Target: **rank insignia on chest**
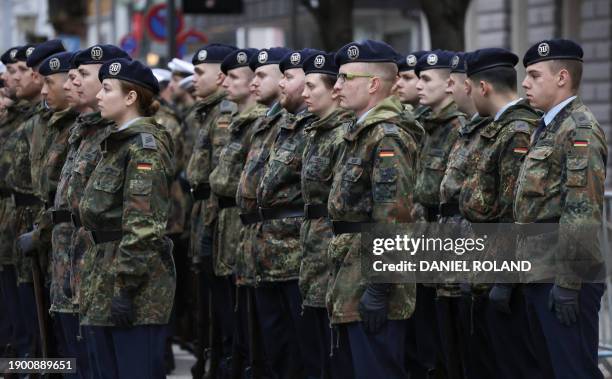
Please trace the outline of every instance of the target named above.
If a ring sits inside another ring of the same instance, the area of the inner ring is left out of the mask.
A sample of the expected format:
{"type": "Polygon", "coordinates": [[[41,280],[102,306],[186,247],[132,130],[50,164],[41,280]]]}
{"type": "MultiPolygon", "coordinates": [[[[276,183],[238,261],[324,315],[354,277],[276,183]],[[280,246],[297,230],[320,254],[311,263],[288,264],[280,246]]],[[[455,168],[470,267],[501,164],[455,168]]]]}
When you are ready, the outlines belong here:
{"type": "Polygon", "coordinates": [[[526,154],[528,152],[528,148],[524,147],[517,147],[513,149],[514,153],[522,154],[526,154]]]}
{"type": "Polygon", "coordinates": [[[388,158],[396,156],[394,150],[390,149],[381,149],[378,154],[380,158],[388,158]]]}
{"type": "Polygon", "coordinates": [[[588,147],[589,143],[589,141],[583,140],[575,140],[573,146],[576,147],[588,147]]]}
{"type": "Polygon", "coordinates": [[[153,166],[151,163],[144,163],[140,162],[142,163],[137,163],[137,168],[138,170],[151,171],[153,166]]]}

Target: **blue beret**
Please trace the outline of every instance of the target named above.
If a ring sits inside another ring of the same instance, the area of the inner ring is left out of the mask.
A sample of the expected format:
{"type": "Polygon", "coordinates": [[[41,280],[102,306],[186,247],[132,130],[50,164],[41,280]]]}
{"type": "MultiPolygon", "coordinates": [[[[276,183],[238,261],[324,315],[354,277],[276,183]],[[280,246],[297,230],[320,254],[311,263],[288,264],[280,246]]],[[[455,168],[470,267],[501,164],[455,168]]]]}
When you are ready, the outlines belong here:
{"type": "Polygon", "coordinates": [[[237,47],[225,44],[213,43],[204,46],[197,50],[192,59],[192,64],[195,65],[205,63],[222,63],[225,58],[230,54],[237,50],[237,47]]]}
{"type": "Polygon", "coordinates": [[[77,69],[78,67],[76,64],[76,59],[77,55],[81,53],[82,50],[75,50],[77,51],[73,51],[69,61],[70,65],[70,69],[77,69]]]}
{"type": "Polygon", "coordinates": [[[27,62],[27,58],[32,54],[35,49],[36,45],[32,44],[27,44],[29,45],[24,45],[19,47],[15,56],[15,60],[18,61],[27,62]]]}
{"type": "Polygon", "coordinates": [[[279,64],[284,56],[291,52],[291,50],[283,47],[275,47],[267,49],[262,49],[250,59],[249,64],[250,68],[254,71],[259,67],[266,65],[273,64],[279,64]]]}
{"type": "Polygon", "coordinates": [[[466,59],[467,71],[467,75],[471,76],[479,72],[489,69],[499,67],[508,67],[513,68],[518,62],[519,58],[513,53],[505,49],[499,48],[487,48],[483,49],[480,49],[473,52],[469,53],[466,59]]]}
{"type": "Polygon", "coordinates": [[[51,55],[44,60],[40,65],[38,70],[41,75],[46,76],[59,73],[64,73],[68,72],[71,68],[71,60],[74,54],[75,53],[69,52],[62,52],[51,55]]]}
{"type": "Polygon", "coordinates": [[[249,66],[249,62],[252,57],[257,54],[258,50],[253,48],[242,49],[236,50],[231,53],[227,56],[225,58],[221,64],[221,71],[227,75],[228,71],[236,68],[249,66]]]}
{"type": "Polygon", "coordinates": [[[445,50],[433,50],[428,53],[421,56],[417,61],[415,68],[415,72],[418,76],[423,71],[431,69],[451,69],[452,58],[455,54],[454,52],[445,50]]]}
{"type": "Polygon", "coordinates": [[[33,68],[37,66],[43,62],[46,58],[52,55],[57,53],[66,51],[66,50],[61,40],[57,39],[46,41],[37,45],[35,48],[27,58],[26,62],[27,66],[33,68]]]}
{"type": "Polygon", "coordinates": [[[150,90],[155,94],[159,93],[159,84],[151,69],[137,60],[130,60],[123,58],[106,61],[100,68],[98,75],[100,82],[107,78],[112,79],[117,79],[130,82],[137,85],[141,86],[150,90]]]}
{"type": "Polygon", "coordinates": [[[347,63],[356,62],[391,62],[395,63],[399,55],[391,46],[382,41],[368,40],[362,40],[364,41],[352,42],[339,49],[335,56],[335,63],[339,66],[347,63]]]}
{"type": "Polygon", "coordinates": [[[428,51],[422,50],[413,52],[412,52],[406,56],[400,55],[396,63],[398,67],[398,72],[414,70],[418,60],[420,57],[430,52],[428,51]]]}
{"type": "Polygon", "coordinates": [[[95,45],[80,51],[73,59],[73,64],[77,69],[80,65],[97,64],[101,64],[114,59],[123,58],[131,59],[127,52],[114,45],[106,44],[104,45],[95,45]]]}
{"type": "Polygon", "coordinates": [[[305,74],[316,73],[326,74],[334,76],[338,75],[339,67],[335,64],[334,53],[327,53],[321,52],[320,54],[316,54],[312,55],[304,60],[303,65],[303,69],[305,74]]]}
{"type": "Polygon", "coordinates": [[[16,57],[18,51],[20,47],[21,46],[15,46],[10,48],[1,55],[0,60],[3,64],[10,64],[15,63],[17,62],[16,57]]]}
{"type": "Polygon", "coordinates": [[[541,41],[535,44],[528,49],[523,58],[523,65],[526,67],[530,65],[541,61],[557,59],[575,60],[582,61],[583,55],[583,50],[577,43],[571,40],[563,39],[552,39],[541,41]]]}
{"type": "Polygon", "coordinates": [[[454,56],[452,57],[451,62],[451,73],[466,73],[466,65],[465,61],[466,55],[469,53],[461,52],[456,52],[454,56]]]}
{"type": "Polygon", "coordinates": [[[306,48],[304,49],[286,54],[280,62],[279,64],[279,68],[283,74],[285,70],[295,68],[303,68],[303,63],[305,59],[315,54],[320,54],[325,52],[314,49],[306,48]]]}

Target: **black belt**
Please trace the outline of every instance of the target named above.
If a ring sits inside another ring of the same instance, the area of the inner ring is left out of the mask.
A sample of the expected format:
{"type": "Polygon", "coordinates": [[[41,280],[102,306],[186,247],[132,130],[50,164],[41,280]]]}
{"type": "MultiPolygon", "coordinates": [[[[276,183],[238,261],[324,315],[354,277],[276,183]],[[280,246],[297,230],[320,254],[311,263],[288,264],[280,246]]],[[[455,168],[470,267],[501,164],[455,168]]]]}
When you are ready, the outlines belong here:
{"type": "Polygon", "coordinates": [[[96,244],[100,244],[108,242],[116,241],[121,239],[123,235],[122,231],[118,230],[112,231],[88,231],[91,236],[92,241],[96,244]]]}
{"type": "Polygon", "coordinates": [[[79,214],[77,214],[71,213],[71,218],[72,222],[75,227],[76,228],[80,228],[82,225],[79,214]]]}
{"type": "Polygon", "coordinates": [[[433,222],[437,221],[437,217],[439,214],[439,207],[437,206],[428,206],[424,205],[425,211],[426,212],[425,217],[428,222],[433,222]]]}
{"type": "Polygon", "coordinates": [[[370,222],[356,222],[336,221],[332,221],[332,228],[334,235],[345,234],[353,234],[362,232],[362,225],[368,224],[370,222]]]}
{"type": "Polygon", "coordinates": [[[304,206],[293,206],[280,207],[270,208],[264,208],[260,207],[259,211],[262,221],[287,218],[300,217],[304,216],[304,206]]]}
{"type": "Polygon", "coordinates": [[[237,206],[236,201],[236,199],[231,197],[219,197],[218,199],[218,203],[219,209],[231,208],[237,206]]]}
{"type": "Polygon", "coordinates": [[[445,203],[440,205],[440,214],[442,217],[446,217],[461,216],[461,215],[458,204],[454,203],[445,203]]]}
{"type": "Polygon", "coordinates": [[[201,183],[203,184],[199,184],[196,186],[191,188],[191,193],[195,201],[201,200],[205,200],[209,198],[210,196],[210,185],[206,183],[201,183]]]}
{"type": "Polygon", "coordinates": [[[242,213],[239,215],[242,223],[244,226],[249,225],[251,225],[261,221],[261,218],[259,212],[252,212],[248,213],[242,213]]]}
{"type": "Polygon", "coordinates": [[[304,215],[306,219],[314,219],[328,217],[327,205],[323,204],[306,204],[304,207],[304,215]]]}
{"type": "Polygon", "coordinates": [[[540,220],[539,220],[534,223],[526,224],[517,224],[519,227],[519,234],[523,237],[529,237],[541,235],[556,232],[558,232],[559,228],[559,222],[560,218],[556,217],[540,220]],[[535,227],[534,224],[547,224],[544,226],[540,225],[535,227]]]}
{"type": "Polygon", "coordinates": [[[67,210],[53,210],[55,211],[51,211],[51,216],[53,225],[57,225],[61,223],[67,223],[72,221],[71,212],[67,210]]]}
{"type": "Polygon", "coordinates": [[[44,203],[36,196],[31,194],[27,194],[14,191],[13,192],[13,196],[15,203],[16,207],[25,207],[30,206],[41,205],[44,203]]]}

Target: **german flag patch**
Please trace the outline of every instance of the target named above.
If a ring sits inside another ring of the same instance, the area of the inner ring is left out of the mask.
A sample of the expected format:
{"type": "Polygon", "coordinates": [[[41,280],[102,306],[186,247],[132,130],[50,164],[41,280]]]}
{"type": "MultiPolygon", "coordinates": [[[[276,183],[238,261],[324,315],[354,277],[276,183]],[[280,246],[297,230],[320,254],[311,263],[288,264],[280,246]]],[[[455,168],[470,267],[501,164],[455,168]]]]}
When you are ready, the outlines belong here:
{"type": "Polygon", "coordinates": [[[137,168],[138,170],[151,171],[153,167],[154,166],[150,163],[139,162],[138,164],[137,162],[137,168]]]}
{"type": "Polygon", "coordinates": [[[384,158],[393,157],[395,156],[395,153],[393,149],[381,149],[378,154],[380,158],[384,158]]]}
{"type": "Polygon", "coordinates": [[[524,147],[516,147],[513,149],[514,153],[522,154],[526,154],[528,152],[528,148],[524,147]]]}
{"type": "Polygon", "coordinates": [[[588,147],[589,143],[589,141],[585,140],[575,140],[573,146],[576,147],[588,147]]]}

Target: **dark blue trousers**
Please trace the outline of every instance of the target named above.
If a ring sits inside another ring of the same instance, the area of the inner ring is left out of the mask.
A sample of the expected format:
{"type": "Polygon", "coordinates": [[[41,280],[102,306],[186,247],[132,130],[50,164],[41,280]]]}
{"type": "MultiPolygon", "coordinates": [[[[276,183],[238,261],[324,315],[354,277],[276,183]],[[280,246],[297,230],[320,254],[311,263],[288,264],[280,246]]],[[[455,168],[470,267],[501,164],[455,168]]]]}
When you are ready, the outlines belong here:
{"type": "Polygon", "coordinates": [[[312,337],[312,332],[303,327],[303,322],[301,316],[301,297],[296,279],[291,281],[268,283],[255,288],[255,298],[262,338],[264,343],[267,360],[274,376],[278,378],[295,378],[303,376],[303,361],[300,350],[300,338],[305,337],[309,332],[312,337]]]}
{"type": "Polygon", "coordinates": [[[17,351],[19,357],[24,357],[29,351],[31,342],[24,316],[22,314],[22,307],[20,303],[15,270],[14,265],[3,265],[3,268],[0,272],[0,287],[2,294],[2,298],[3,304],[6,304],[6,311],[10,322],[12,335],[11,340],[12,345],[17,351]]]}
{"type": "Polygon", "coordinates": [[[497,361],[498,355],[492,350],[493,340],[496,336],[491,334],[487,327],[486,318],[487,312],[490,308],[488,300],[488,293],[480,296],[465,296],[461,297],[459,318],[465,332],[464,340],[460,347],[465,349],[465,369],[466,377],[472,379],[487,379],[495,377],[500,373],[497,367],[497,361]]]}
{"type": "Polygon", "coordinates": [[[112,378],[117,379],[160,379],[165,378],[164,346],[167,333],[166,325],[139,325],[129,328],[125,328],[90,326],[85,328],[87,335],[86,340],[88,353],[93,360],[91,365],[94,379],[112,378]]]}
{"type": "Polygon", "coordinates": [[[501,379],[528,378],[547,378],[545,374],[547,370],[544,364],[547,360],[537,355],[532,340],[533,331],[531,331],[522,286],[517,286],[513,291],[510,304],[511,314],[502,313],[491,306],[487,307],[485,313],[486,326],[491,337],[490,355],[497,358],[496,362],[498,370],[495,375],[501,379]]]}
{"type": "Polygon", "coordinates": [[[18,285],[18,288],[19,303],[21,308],[21,317],[23,318],[29,342],[28,352],[32,351],[31,347],[36,345],[36,349],[40,349],[40,343],[36,303],[33,285],[32,283],[22,283],[18,285]]]}
{"type": "Polygon", "coordinates": [[[89,379],[91,375],[84,336],[79,337],[79,321],[78,314],[74,313],[62,313],[56,312],[54,315],[54,320],[59,326],[61,333],[58,337],[58,343],[65,358],[76,358],[77,368],[76,374],[64,374],[64,378],[85,379],[89,379]]]}
{"type": "Polygon", "coordinates": [[[431,287],[427,287],[421,284],[417,284],[417,293],[415,310],[413,314],[407,322],[407,366],[412,379],[428,378],[429,373],[442,365],[442,355],[440,349],[440,340],[435,305],[436,289],[431,287]]]}
{"type": "MultiPolygon", "coordinates": [[[[582,378],[596,379],[604,377],[598,367],[598,332],[599,321],[598,314],[604,289],[604,284],[583,283],[579,296],[579,305],[580,311],[577,322],[569,326],[563,325],[557,318],[554,312],[548,309],[548,302],[552,284],[528,284],[524,286],[524,291],[530,328],[537,357],[541,361],[548,361],[554,372],[554,378],[559,379],[582,378]]],[[[544,376],[548,378],[552,376],[544,376]]]]}
{"type": "Polygon", "coordinates": [[[388,320],[382,329],[377,334],[370,334],[366,333],[362,326],[362,322],[355,322],[346,324],[353,364],[354,374],[354,378],[361,379],[381,378],[390,379],[403,379],[408,377],[405,364],[406,352],[405,353],[406,329],[407,324],[406,320],[388,320]]]}

